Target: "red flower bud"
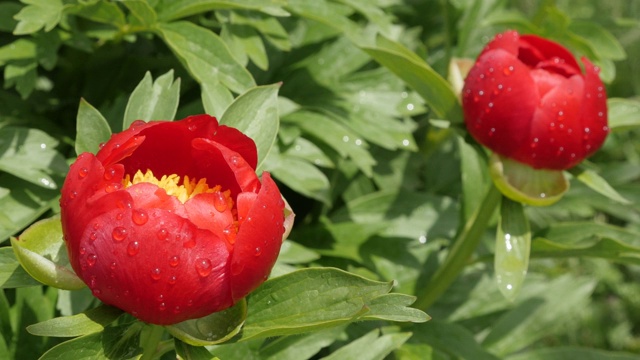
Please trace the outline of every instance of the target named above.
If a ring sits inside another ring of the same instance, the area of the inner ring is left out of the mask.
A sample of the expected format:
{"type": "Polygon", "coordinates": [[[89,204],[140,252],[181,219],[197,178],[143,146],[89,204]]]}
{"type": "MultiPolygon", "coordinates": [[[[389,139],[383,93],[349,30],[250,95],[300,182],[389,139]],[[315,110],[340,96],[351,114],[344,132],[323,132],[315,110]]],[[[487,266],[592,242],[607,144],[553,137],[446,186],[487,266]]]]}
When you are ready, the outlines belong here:
{"type": "Polygon", "coordinates": [[[477,141],[499,154],[537,168],[561,170],[574,166],[600,148],[608,132],[606,98],[604,86],[598,75],[599,70],[586,58],[581,59],[585,69],[585,74],[569,51],[557,43],[532,35],[520,36],[516,31],[508,31],[496,36],[484,49],[466,78],[463,90],[463,106],[467,129],[477,141]]]}
{"type": "Polygon", "coordinates": [[[82,153],[71,167],[62,189],[61,218],[70,261],[75,271],[101,301],[120,308],[146,322],[165,325],[205,316],[229,307],[260,285],[267,277],[277,258],[284,233],[284,202],[278,189],[268,173],[262,173],[262,184],[256,175],[257,155],[255,143],[236,129],[219,125],[214,117],[200,115],[173,122],[134,122],[130,128],[111,137],[96,154],[82,153]]]}

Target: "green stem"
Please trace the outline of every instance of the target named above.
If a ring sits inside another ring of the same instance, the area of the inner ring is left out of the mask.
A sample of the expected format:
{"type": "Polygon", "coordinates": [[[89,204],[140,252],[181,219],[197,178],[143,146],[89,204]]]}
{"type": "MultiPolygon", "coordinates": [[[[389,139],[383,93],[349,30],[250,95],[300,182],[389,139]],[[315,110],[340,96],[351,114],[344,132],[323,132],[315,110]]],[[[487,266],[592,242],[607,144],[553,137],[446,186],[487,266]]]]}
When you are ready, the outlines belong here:
{"type": "Polygon", "coordinates": [[[148,332],[143,340],[141,345],[143,349],[143,353],[140,360],[150,360],[156,358],[156,354],[161,340],[165,330],[164,327],[156,325],[148,324],[148,332]]]}
{"type": "Polygon", "coordinates": [[[460,274],[478,245],[486,229],[488,223],[499,203],[502,195],[492,182],[489,189],[482,202],[467,222],[462,230],[458,235],[445,260],[435,273],[425,288],[417,294],[417,299],[413,306],[418,309],[427,310],[449,287],[460,274]]]}

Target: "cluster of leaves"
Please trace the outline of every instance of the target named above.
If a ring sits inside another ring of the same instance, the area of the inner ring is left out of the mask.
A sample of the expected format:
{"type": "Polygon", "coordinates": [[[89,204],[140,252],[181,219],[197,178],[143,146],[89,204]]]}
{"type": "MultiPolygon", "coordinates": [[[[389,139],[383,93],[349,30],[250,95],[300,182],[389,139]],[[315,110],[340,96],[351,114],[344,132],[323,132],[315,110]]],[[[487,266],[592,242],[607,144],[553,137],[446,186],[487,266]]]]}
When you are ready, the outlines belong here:
{"type": "MultiPolygon", "coordinates": [[[[174,349],[180,356],[261,359],[381,359],[388,356],[398,359],[551,359],[571,357],[631,359],[628,353],[640,351],[640,283],[640,148],[637,129],[640,124],[640,68],[631,59],[640,55],[640,7],[626,1],[512,1],[292,0],[26,0],[0,2],[0,66],[5,70],[0,99],[0,240],[5,241],[38,219],[58,213],[59,189],[70,162],[81,151],[95,151],[99,142],[137,119],[172,119],[205,112],[242,129],[257,141],[262,169],[273,173],[297,215],[297,223],[269,281],[249,297],[246,311],[244,328],[233,343],[197,348],[178,341],[163,342],[158,351],[174,349]],[[593,60],[600,67],[609,92],[610,135],[603,149],[586,164],[572,171],[571,189],[559,203],[543,208],[524,207],[532,232],[530,272],[513,303],[503,298],[495,282],[493,261],[498,214],[484,214],[490,227],[479,229],[481,243],[471,262],[448,290],[428,301],[430,284],[441,268],[445,253],[483,205],[489,182],[486,154],[464,131],[460,108],[449,63],[454,58],[475,57],[489,38],[507,27],[548,37],[593,60]],[[397,327],[390,321],[421,321],[421,315],[407,307],[414,299],[397,293],[415,294],[433,321],[397,327]]],[[[21,269],[11,247],[0,247],[0,357],[23,359],[46,354],[51,358],[85,349],[93,356],[128,358],[137,356],[155,330],[132,325],[132,318],[106,307],[75,315],[98,306],[88,290],[69,291],[40,286],[21,269]],[[79,332],[60,333],[71,322],[79,332]],[[82,336],[60,345],[61,337],[82,336]]],[[[205,337],[213,329],[197,329],[205,337]]]]}

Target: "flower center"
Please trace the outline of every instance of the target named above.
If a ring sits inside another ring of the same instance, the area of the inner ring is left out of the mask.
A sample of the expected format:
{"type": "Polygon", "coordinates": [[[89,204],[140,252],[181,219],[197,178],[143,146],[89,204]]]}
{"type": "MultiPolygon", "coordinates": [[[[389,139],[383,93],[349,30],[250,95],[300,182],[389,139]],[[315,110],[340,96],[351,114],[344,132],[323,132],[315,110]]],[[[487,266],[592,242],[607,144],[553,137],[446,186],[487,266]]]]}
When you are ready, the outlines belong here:
{"type": "Polygon", "coordinates": [[[152,171],[148,169],[144,174],[139,169],[132,178],[127,174],[123,181],[123,187],[126,188],[139,183],[151,183],[165,190],[168,195],[173,196],[183,203],[195,196],[204,193],[220,193],[220,199],[229,208],[233,208],[233,201],[230,197],[230,190],[222,192],[219,184],[211,188],[204,178],[198,180],[192,179],[185,175],[182,182],[181,177],[176,174],[164,175],[159,179],[155,177],[152,171]]]}

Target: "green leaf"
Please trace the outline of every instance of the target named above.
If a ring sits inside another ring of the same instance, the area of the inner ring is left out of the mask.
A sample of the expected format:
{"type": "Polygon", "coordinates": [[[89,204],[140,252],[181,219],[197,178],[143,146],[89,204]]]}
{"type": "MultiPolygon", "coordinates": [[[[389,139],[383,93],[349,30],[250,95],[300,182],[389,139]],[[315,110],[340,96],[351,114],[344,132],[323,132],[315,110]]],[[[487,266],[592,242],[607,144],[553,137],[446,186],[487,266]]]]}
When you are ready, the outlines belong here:
{"type": "Polygon", "coordinates": [[[610,199],[625,205],[632,203],[623,197],[603,178],[598,175],[595,171],[588,169],[579,166],[571,171],[571,172],[578,180],[586,185],[590,188],[603,195],[610,199]]]}
{"type": "Polygon", "coordinates": [[[542,238],[536,238],[532,244],[531,255],[538,258],[557,258],[580,257],[590,257],[607,259],[614,262],[634,264],[640,264],[640,247],[627,244],[618,240],[607,238],[602,238],[595,241],[589,241],[584,243],[567,245],[563,243],[555,242],[542,238]]]}
{"type": "MultiPolygon", "coordinates": [[[[260,348],[260,357],[269,360],[296,360],[312,358],[316,354],[322,349],[332,344],[343,332],[343,327],[338,327],[301,335],[280,337],[274,340],[269,342],[260,348]]],[[[247,344],[243,342],[238,344],[242,345],[247,344]]]]}
{"type": "Polygon", "coordinates": [[[457,96],[453,91],[448,82],[436,72],[422,59],[399,43],[393,41],[382,36],[378,36],[377,47],[370,47],[366,46],[361,48],[366,52],[376,61],[387,68],[403,80],[419,94],[420,94],[438,118],[450,120],[452,122],[461,122],[463,118],[457,96]]]}
{"type": "Polygon", "coordinates": [[[60,195],[59,191],[45,188],[6,174],[0,176],[0,242],[5,240],[33,222],[51,207],[56,198],[60,195]]]}
{"type": "Polygon", "coordinates": [[[174,338],[174,346],[176,353],[180,359],[185,360],[217,360],[218,358],[212,355],[205,347],[201,346],[193,346],[174,338]]]}
{"type": "Polygon", "coordinates": [[[63,0],[22,0],[23,3],[27,4],[15,17],[19,22],[14,31],[14,35],[22,35],[34,33],[43,28],[46,31],[50,31],[61,21],[64,8],[63,0]]]}
{"type": "Polygon", "coordinates": [[[19,239],[12,238],[11,243],[17,258],[24,269],[33,277],[37,280],[43,283],[57,288],[70,290],[79,289],[85,287],[84,283],[74,272],[69,265],[66,247],[63,239],[61,223],[59,217],[48,218],[35,223],[22,233],[19,239]]]}
{"type": "Polygon", "coordinates": [[[264,164],[264,169],[270,172],[280,181],[295,191],[305,196],[322,202],[326,204],[330,204],[330,183],[325,174],[316,167],[306,160],[301,159],[272,151],[264,164]]]}
{"type": "Polygon", "coordinates": [[[289,240],[285,240],[281,247],[280,253],[277,260],[280,262],[291,264],[302,264],[311,262],[318,259],[320,255],[314,251],[303,246],[293,241],[289,240]]]}
{"type": "Polygon", "coordinates": [[[435,320],[422,324],[414,325],[413,329],[414,335],[411,340],[412,343],[425,343],[431,345],[434,349],[438,349],[448,354],[452,354],[457,358],[463,359],[484,360],[498,360],[498,358],[484,349],[478,343],[471,332],[464,327],[455,323],[451,323],[435,320]]]}
{"type": "Polygon", "coordinates": [[[247,307],[246,300],[242,299],[232,307],[219,312],[216,312],[202,318],[194,319],[171,325],[165,327],[167,331],[175,337],[188,344],[196,346],[202,346],[222,343],[230,339],[239,332],[244,322],[247,315],[247,307]]]}
{"type": "MultiPolygon", "coordinates": [[[[416,297],[408,295],[395,293],[385,294],[372,300],[368,305],[369,309],[374,315],[371,319],[382,319],[390,321],[419,322],[425,322],[431,319],[427,314],[420,310],[408,306],[415,302],[416,297]]],[[[364,315],[363,319],[369,318],[369,315],[364,315]]]]}
{"type": "Polygon", "coordinates": [[[28,98],[35,88],[37,80],[37,67],[38,63],[35,59],[31,59],[11,63],[6,65],[4,74],[5,76],[5,87],[8,88],[14,86],[23,99],[28,98]]]}
{"type": "Polygon", "coordinates": [[[502,293],[508,300],[513,301],[519,292],[526,275],[528,269],[531,240],[531,233],[529,223],[524,212],[522,204],[503,197],[500,210],[500,217],[496,237],[494,265],[495,269],[497,285],[502,293]]]}
{"type": "MultiPolygon", "coordinates": [[[[374,281],[333,268],[309,268],[295,271],[269,280],[249,296],[249,310],[244,328],[241,334],[241,339],[246,340],[254,338],[297,334],[339,325],[362,319],[383,319],[388,316],[387,309],[400,299],[387,297],[383,300],[373,301],[377,298],[388,293],[393,284],[374,281]],[[378,306],[373,309],[371,307],[372,301],[378,306]],[[375,313],[376,308],[382,313],[375,313]]],[[[420,322],[425,320],[425,314],[410,320],[420,322]]]]}
{"type": "MultiPolygon", "coordinates": [[[[228,24],[225,28],[227,30],[225,34],[232,43],[236,43],[241,48],[241,52],[247,55],[256,66],[261,69],[266,71],[268,68],[268,59],[265,46],[258,32],[253,28],[247,25],[228,24]]],[[[238,60],[242,63],[244,61],[238,60]]],[[[236,58],[240,58],[237,55],[236,58]]]]}
{"type": "Polygon", "coordinates": [[[613,34],[593,21],[586,21],[572,20],[569,26],[570,30],[586,40],[590,48],[600,57],[613,60],[624,60],[626,57],[626,53],[623,47],[613,34]]]}
{"type": "Polygon", "coordinates": [[[255,86],[255,82],[249,72],[235,60],[220,37],[208,29],[198,26],[190,22],[177,22],[168,24],[161,23],[157,27],[159,34],[182,63],[199,83],[216,83],[218,80],[232,91],[242,93],[255,86]]]}
{"type": "Polygon", "coordinates": [[[0,31],[5,32],[12,32],[17,24],[17,22],[14,17],[22,8],[22,4],[11,2],[2,2],[0,5],[0,31]]]}
{"type": "Polygon", "coordinates": [[[147,72],[144,77],[131,94],[125,112],[123,122],[123,129],[127,129],[136,120],[142,120],[146,121],[155,120],[173,120],[175,116],[178,106],[180,94],[180,79],[173,81],[173,69],[152,81],[151,73],[147,72]]]}
{"type": "Polygon", "coordinates": [[[157,21],[157,16],[154,10],[146,0],[120,0],[129,10],[131,13],[132,21],[132,25],[137,26],[142,26],[148,28],[152,27],[157,21]]]}
{"type": "Polygon", "coordinates": [[[75,146],[75,150],[78,155],[84,152],[89,152],[95,154],[99,151],[99,144],[107,141],[111,135],[111,130],[107,121],[98,110],[83,99],[81,99],[76,122],[76,130],[77,132],[75,146]]]}
{"type": "Polygon", "coordinates": [[[632,99],[616,98],[610,98],[607,100],[608,114],[608,120],[610,128],[616,130],[623,130],[640,126],[640,101],[632,99]]]}
{"type": "Polygon", "coordinates": [[[578,246],[588,244],[595,238],[606,238],[615,239],[619,241],[635,247],[640,247],[640,232],[636,230],[624,228],[617,226],[589,221],[580,221],[576,222],[565,222],[553,225],[536,235],[547,239],[551,241],[571,246],[578,246]]]}
{"type": "Polygon", "coordinates": [[[206,113],[219,118],[233,101],[234,100],[233,96],[227,87],[226,87],[216,79],[209,79],[201,83],[201,99],[206,113]]]}
{"type": "Polygon", "coordinates": [[[570,359],[591,360],[634,360],[638,358],[639,355],[625,352],[610,351],[597,349],[571,346],[562,346],[556,347],[535,349],[520,353],[508,356],[505,360],[566,360],[570,359]]]}
{"type": "Polygon", "coordinates": [[[158,6],[159,18],[164,21],[169,21],[213,10],[230,9],[236,9],[257,10],[269,15],[278,16],[287,16],[290,14],[281,8],[287,3],[283,0],[177,0],[162,0],[158,6]]]}
{"type": "Polygon", "coordinates": [[[379,336],[379,330],[376,329],[353,341],[337,350],[330,355],[322,358],[324,360],[382,360],[394,350],[398,348],[411,337],[412,333],[396,333],[379,336]]]}
{"type": "Polygon", "coordinates": [[[121,28],[126,24],[125,14],[116,3],[103,1],[99,1],[92,4],[78,4],[75,8],[71,8],[70,12],[78,16],[97,22],[112,25],[121,28]]]}
{"type": "Polygon", "coordinates": [[[60,142],[41,130],[18,127],[7,126],[0,129],[0,170],[4,171],[32,183],[48,189],[57,189],[58,185],[52,176],[60,176],[64,174],[68,171],[68,166],[61,154],[56,151],[56,148],[60,142]]]}
{"type": "Polygon", "coordinates": [[[114,307],[103,305],[98,307],[81,313],[76,315],[60,317],[44,321],[27,327],[27,331],[33,335],[40,336],[65,337],[73,337],[86,335],[102,331],[105,327],[110,324],[123,314],[123,311],[114,307]]]}
{"type": "Polygon", "coordinates": [[[488,167],[486,159],[482,156],[481,149],[476,146],[473,146],[464,141],[463,137],[456,137],[458,147],[460,154],[460,160],[462,187],[462,204],[465,222],[471,217],[482,201],[486,192],[488,172],[487,169],[488,167]]]}
{"type": "Polygon", "coordinates": [[[0,288],[4,289],[7,288],[12,288],[32,286],[40,285],[41,284],[34,279],[22,268],[11,247],[2,247],[0,250],[0,288]]]}
{"type": "Polygon", "coordinates": [[[263,36],[277,48],[283,51],[291,51],[291,42],[288,34],[286,30],[275,17],[267,14],[250,11],[233,11],[231,14],[231,20],[233,24],[248,25],[256,29],[263,36]]]}
{"type": "Polygon", "coordinates": [[[278,106],[277,97],[278,90],[281,84],[254,87],[241,95],[228,107],[220,119],[220,124],[236,128],[255,141],[258,152],[258,168],[268,154],[274,143],[278,132],[279,126],[278,106]]]}
{"type": "Polygon", "coordinates": [[[142,327],[142,323],[136,321],[135,323],[113,327],[107,327],[103,332],[95,333],[83,336],[64,342],[53,347],[43,354],[40,360],[63,360],[72,358],[79,360],[83,359],[100,360],[127,359],[138,358],[142,350],[138,347],[140,331],[142,327]]]}

